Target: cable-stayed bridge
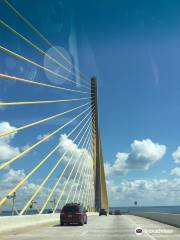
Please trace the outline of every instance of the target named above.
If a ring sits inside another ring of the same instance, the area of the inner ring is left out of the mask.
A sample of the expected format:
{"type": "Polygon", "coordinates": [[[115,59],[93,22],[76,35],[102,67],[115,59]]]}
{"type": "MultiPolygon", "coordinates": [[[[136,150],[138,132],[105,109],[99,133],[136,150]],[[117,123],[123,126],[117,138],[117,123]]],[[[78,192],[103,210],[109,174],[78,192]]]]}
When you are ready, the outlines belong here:
{"type": "Polygon", "coordinates": [[[28,38],[6,22],[1,19],[0,22],[1,27],[24,42],[40,55],[47,57],[51,62],[68,73],[68,75],[48,68],[41,64],[37,61],[7,47],[0,45],[0,52],[7,55],[16,61],[24,62],[29,65],[34,66],[39,70],[66,82],[67,87],[62,84],[50,84],[42,79],[34,80],[25,78],[24,76],[16,76],[11,72],[1,71],[0,76],[1,82],[13,81],[17,84],[22,85],[31,91],[38,88],[52,91],[51,96],[59,93],[59,99],[50,99],[40,100],[36,95],[37,100],[28,100],[28,96],[22,100],[20,92],[18,101],[1,101],[0,106],[8,111],[8,107],[18,112],[17,108],[22,108],[27,110],[23,113],[26,117],[26,111],[33,106],[37,106],[39,114],[43,105],[53,108],[54,104],[61,104],[62,109],[67,109],[45,117],[26,124],[14,127],[6,131],[1,130],[0,137],[4,142],[6,138],[28,131],[34,131],[33,129],[50,122],[54,120],[59,121],[58,127],[52,131],[47,130],[46,133],[42,133],[42,137],[38,139],[16,154],[5,160],[1,159],[0,170],[5,170],[22,159],[28,164],[27,157],[41,145],[42,145],[56,136],[60,137],[64,136],[64,140],[62,139],[48,151],[44,146],[42,159],[38,159],[36,163],[11,189],[5,190],[3,195],[0,200],[1,212],[8,204],[12,204],[12,214],[24,215],[35,206],[38,214],[43,214],[51,205],[53,214],[60,210],[65,203],[72,202],[79,202],[90,211],[94,211],[102,207],[108,208],[108,200],[106,188],[102,150],[100,138],[98,115],[97,82],[95,76],[90,80],[64,55],[62,51],[57,48],[28,20],[8,1],[2,1],[12,14],[13,14],[43,42],[49,47],[67,63],[63,64],[55,58],[47,53],[28,38]],[[31,178],[52,158],[57,158],[52,166],[47,169],[42,180],[31,196],[24,196],[27,201],[21,206],[16,207],[16,203],[18,198],[18,191],[31,178]],[[36,199],[48,182],[49,181],[54,181],[44,201],[40,205],[36,199]],[[60,151],[59,159],[54,154],[60,151]],[[58,175],[54,180],[54,171],[56,171],[58,175]],[[63,118],[63,124],[58,120],[63,118]],[[57,192],[60,187],[59,196],[57,196],[57,192]],[[68,146],[61,146],[68,143],[68,146]],[[68,106],[72,103],[73,107],[68,106]],[[78,71],[78,80],[76,75],[78,71]],[[56,192],[56,199],[54,195],[56,192]]]}
{"type": "Polygon", "coordinates": [[[18,41],[23,48],[8,43],[7,39],[0,41],[0,55],[1,59],[0,66],[0,78],[2,98],[0,104],[1,117],[0,126],[0,170],[1,174],[0,193],[0,239],[57,239],[61,235],[62,239],[83,238],[90,239],[94,238],[135,239],[140,237],[134,231],[138,227],[145,229],[143,239],[155,239],[159,228],[162,235],[157,238],[162,239],[168,235],[168,239],[178,239],[180,235],[179,229],[137,216],[118,216],[98,217],[97,213],[100,208],[109,208],[104,166],[100,127],[99,128],[98,87],[96,77],[87,77],[72,60],[73,56],[68,56],[50,40],[27,18],[7,0],[1,0],[0,4],[17,19],[18,26],[0,17],[0,30],[8,37],[18,41]],[[65,203],[80,202],[88,211],[88,226],[84,228],[56,228],[59,221],[59,213],[65,203]],[[19,30],[19,25],[23,25],[23,32],[19,30]],[[44,58],[52,64],[44,64],[44,58]],[[49,224],[48,229],[40,225],[49,224]],[[163,233],[165,227],[169,232],[163,233]],[[28,73],[23,71],[28,67],[28,73]],[[19,233],[25,228],[25,233],[19,233]]]}

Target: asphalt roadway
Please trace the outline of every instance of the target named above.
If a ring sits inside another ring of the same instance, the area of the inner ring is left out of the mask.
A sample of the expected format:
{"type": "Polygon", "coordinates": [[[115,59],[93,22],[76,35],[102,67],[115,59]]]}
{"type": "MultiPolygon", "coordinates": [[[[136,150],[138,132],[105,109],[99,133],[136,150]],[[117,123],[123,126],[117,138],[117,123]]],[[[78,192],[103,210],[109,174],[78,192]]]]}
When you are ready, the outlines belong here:
{"type": "Polygon", "coordinates": [[[88,216],[88,224],[83,226],[64,226],[62,227],[58,225],[35,227],[22,232],[0,236],[0,240],[62,240],[97,240],[111,240],[115,239],[124,240],[132,240],[136,239],[147,240],[180,240],[180,228],[178,228],[147,219],[140,217],[128,215],[124,215],[120,216],[111,215],[109,216],[88,216]],[[142,234],[136,234],[136,228],[142,228],[142,234]]]}

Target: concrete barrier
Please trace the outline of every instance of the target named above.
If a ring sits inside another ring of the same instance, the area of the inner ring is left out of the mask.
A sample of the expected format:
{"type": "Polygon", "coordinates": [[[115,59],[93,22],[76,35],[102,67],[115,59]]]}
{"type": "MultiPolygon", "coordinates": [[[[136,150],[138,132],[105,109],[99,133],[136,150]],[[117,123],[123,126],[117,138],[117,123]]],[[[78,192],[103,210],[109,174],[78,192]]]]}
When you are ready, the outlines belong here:
{"type": "Polygon", "coordinates": [[[130,214],[146,218],[157,221],[159,222],[168,224],[176,227],[180,227],[180,214],[163,213],[155,212],[143,212],[141,213],[132,213],[130,214]]]}
{"type": "MultiPolygon", "coordinates": [[[[32,215],[13,216],[6,216],[0,217],[0,235],[1,233],[10,232],[16,232],[20,230],[28,229],[29,227],[45,225],[54,224],[54,225],[59,224],[59,220],[60,216],[59,213],[55,213],[57,214],[50,214],[32,215]]],[[[92,212],[86,214],[89,216],[93,216],[98,214],[96,213],[90,213],[92,212]]]]}
{"type": "Polygon", "coordinates": [[[43,214],[41,215],[32,215],[14,216],[6,216],[0,217],[0,233],[7,232],[15,231],[16,230],[28,228],[32,226],[42,225],[50,223],[54,223],[55,224],[59,222],[59,214],[43,214]]]}

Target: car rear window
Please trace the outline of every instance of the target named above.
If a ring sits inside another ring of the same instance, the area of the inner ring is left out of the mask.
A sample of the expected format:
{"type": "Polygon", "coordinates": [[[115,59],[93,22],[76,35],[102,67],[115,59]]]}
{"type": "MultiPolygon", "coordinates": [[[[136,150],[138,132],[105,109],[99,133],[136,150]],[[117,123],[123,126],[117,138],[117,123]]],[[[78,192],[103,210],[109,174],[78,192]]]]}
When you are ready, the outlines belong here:
{"type": "Polygon", "coordinates": [[[105,212],[105,209],[100,209],[101,212],[105,212]]]}
{"type": "Polygon", "coordinates": [[[81,209],[77,206],[65,206],[62,211],[65,212],[75,212],[80,210],[81,209]]]}

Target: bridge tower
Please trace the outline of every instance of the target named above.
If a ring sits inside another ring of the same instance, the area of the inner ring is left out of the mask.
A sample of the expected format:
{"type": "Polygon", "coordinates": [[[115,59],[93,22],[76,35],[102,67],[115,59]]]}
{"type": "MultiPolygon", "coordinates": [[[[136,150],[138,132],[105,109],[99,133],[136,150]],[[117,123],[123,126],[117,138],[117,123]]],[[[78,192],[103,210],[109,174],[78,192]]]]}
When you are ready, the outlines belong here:
{"type": "Polygon", "coordinates": [[[94,109],[95,114],[92,118],[93,134],[93,156],[94,176],[95,196],[95,210],[98,212],[99,208],[103,208],[108,209],[108,199],[106,185],[103,156],[102,152],[102,148],[100,136],[99,126],[98,107],[98,97],[97,82],[96,77],[92,77],[91,80],[91,87],[92,105],[92,109],[94,109]]]}

